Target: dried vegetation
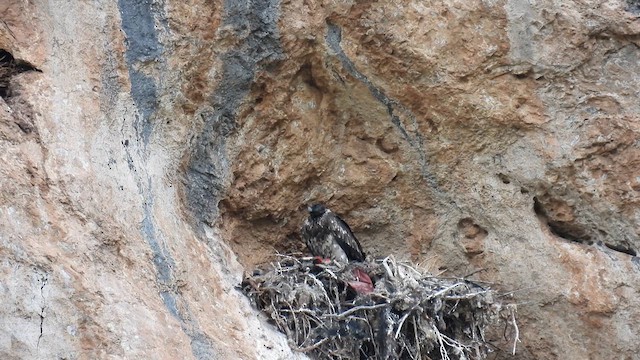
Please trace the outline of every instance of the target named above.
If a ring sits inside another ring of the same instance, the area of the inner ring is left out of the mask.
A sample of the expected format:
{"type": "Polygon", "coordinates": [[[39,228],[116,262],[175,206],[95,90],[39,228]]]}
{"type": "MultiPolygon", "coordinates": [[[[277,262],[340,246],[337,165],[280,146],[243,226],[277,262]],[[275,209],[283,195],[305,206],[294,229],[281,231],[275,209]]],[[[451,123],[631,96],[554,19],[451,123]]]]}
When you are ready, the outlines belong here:
{"type": "Polygon", "coordinates": [[[315,264],[313,259],[281,256],[279,260],[245,278],[241,288],[258,309],[262,310],[288,338],[292,348],[318,359],[483,359],[495,349],[485,336],[487,330],[508,334],[514,351],[519,336],[515,318],[515,305],[505,305],[500,300],[500,296],[486,285],[465,279],[436,277],[422,272],[409,265],[397,262],[391,257],[370,262],[349,264],[345,267],[334,264],[315,264]],[[357,292],[352,285],[359,271],[367,272],[375,285],[373,291],[357,292]]]}

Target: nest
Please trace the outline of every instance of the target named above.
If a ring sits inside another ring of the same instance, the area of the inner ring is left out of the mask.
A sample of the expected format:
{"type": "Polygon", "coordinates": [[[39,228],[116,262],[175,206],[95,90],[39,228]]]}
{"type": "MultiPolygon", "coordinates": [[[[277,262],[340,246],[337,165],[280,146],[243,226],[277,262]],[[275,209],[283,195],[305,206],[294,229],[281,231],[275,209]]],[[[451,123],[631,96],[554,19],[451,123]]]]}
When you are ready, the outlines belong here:
{"type": "Polygon", "coordinates": [[[280,260],[245,277],[241,286],[243,291],[257,308],[264,312],[287,337],[292,348],[319,359],[484,359],[492,350],[492,345],[484,338],[488,327],[505,325],[512,331],[514,353],[518,335],[515,319],[515,306],[501,304],[495,291],[482,284],[464,279],[435,277],[421,272],[407,264],[398,263],[392,258],[343,266],[334,263],[316,264],[312,259],[281,256],[280,260]],[[364,271],[375,284],[363,292],[359,277],[364,271]]]}

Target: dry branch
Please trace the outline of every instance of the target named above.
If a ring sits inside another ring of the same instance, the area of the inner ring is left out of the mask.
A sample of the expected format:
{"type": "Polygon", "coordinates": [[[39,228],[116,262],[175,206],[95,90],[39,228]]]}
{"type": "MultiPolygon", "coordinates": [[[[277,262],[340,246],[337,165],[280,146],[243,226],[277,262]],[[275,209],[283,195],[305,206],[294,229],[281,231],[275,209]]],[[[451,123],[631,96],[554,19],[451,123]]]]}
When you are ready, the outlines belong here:
{"type": "Polygon", "coordinates": [[[514,305],[503,305],[495,291],[482,284],[459,278],[440,278],[424,274],[407,264],[398,263],[391,257],[376,261],[339,266],[335,264],[314,264],[312,259],[281,256],[277,262],[246,277],[241,288],[258,309],[262,310],[288,338],[292,348],[320,359],[484,359],[493,347],[484,339],[486,330],[502,321],[513,331],[513,353],[519,337],[514,305]],[[356,293],[348,283],[354,280],[355,267],[369,274],[375,285],[374,291],[366,294],[356,293]]]}

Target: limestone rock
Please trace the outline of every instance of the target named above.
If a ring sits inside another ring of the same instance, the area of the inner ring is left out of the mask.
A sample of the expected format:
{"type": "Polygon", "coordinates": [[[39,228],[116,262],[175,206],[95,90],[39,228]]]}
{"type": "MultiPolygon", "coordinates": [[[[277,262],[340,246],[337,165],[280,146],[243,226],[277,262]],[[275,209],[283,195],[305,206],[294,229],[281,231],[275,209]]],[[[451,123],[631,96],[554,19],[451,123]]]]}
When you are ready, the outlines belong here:
{"type": "MultiPolygon", "coordinates": [[[[351,1],[266,1],[204,0],[58,2],[6,0],[0,4],[0,49],[35,68],[2,77],[7,86],[0,101],[0,292],[0,358],[284,358],[298,357],[235,289],[245,269],[270,259],[276,251],[305,251],[298,232],[307,202],[324,202],[348,221],[368,253],[408,258],[438,271],[474,276],[511,291],[519,307],[521,341],[517,356],[521,359],[633,359],[637,352],[640,281],[640,201],[639,8],[631,1],[351,1]]],[[[509,358],[507,343],[496,358],[509,358]]]]}

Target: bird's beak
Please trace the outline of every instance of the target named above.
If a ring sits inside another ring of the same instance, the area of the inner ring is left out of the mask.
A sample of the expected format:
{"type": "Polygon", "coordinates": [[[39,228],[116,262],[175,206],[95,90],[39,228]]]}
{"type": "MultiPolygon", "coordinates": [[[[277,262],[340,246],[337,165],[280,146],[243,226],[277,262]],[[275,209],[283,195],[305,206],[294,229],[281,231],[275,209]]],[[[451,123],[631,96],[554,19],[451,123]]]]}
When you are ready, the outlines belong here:
{"type": "Polygon", "coordinates": [[[307,206],[307,211],[310,212],[312,211],[312,207],[311,206],[307,206]]]}

